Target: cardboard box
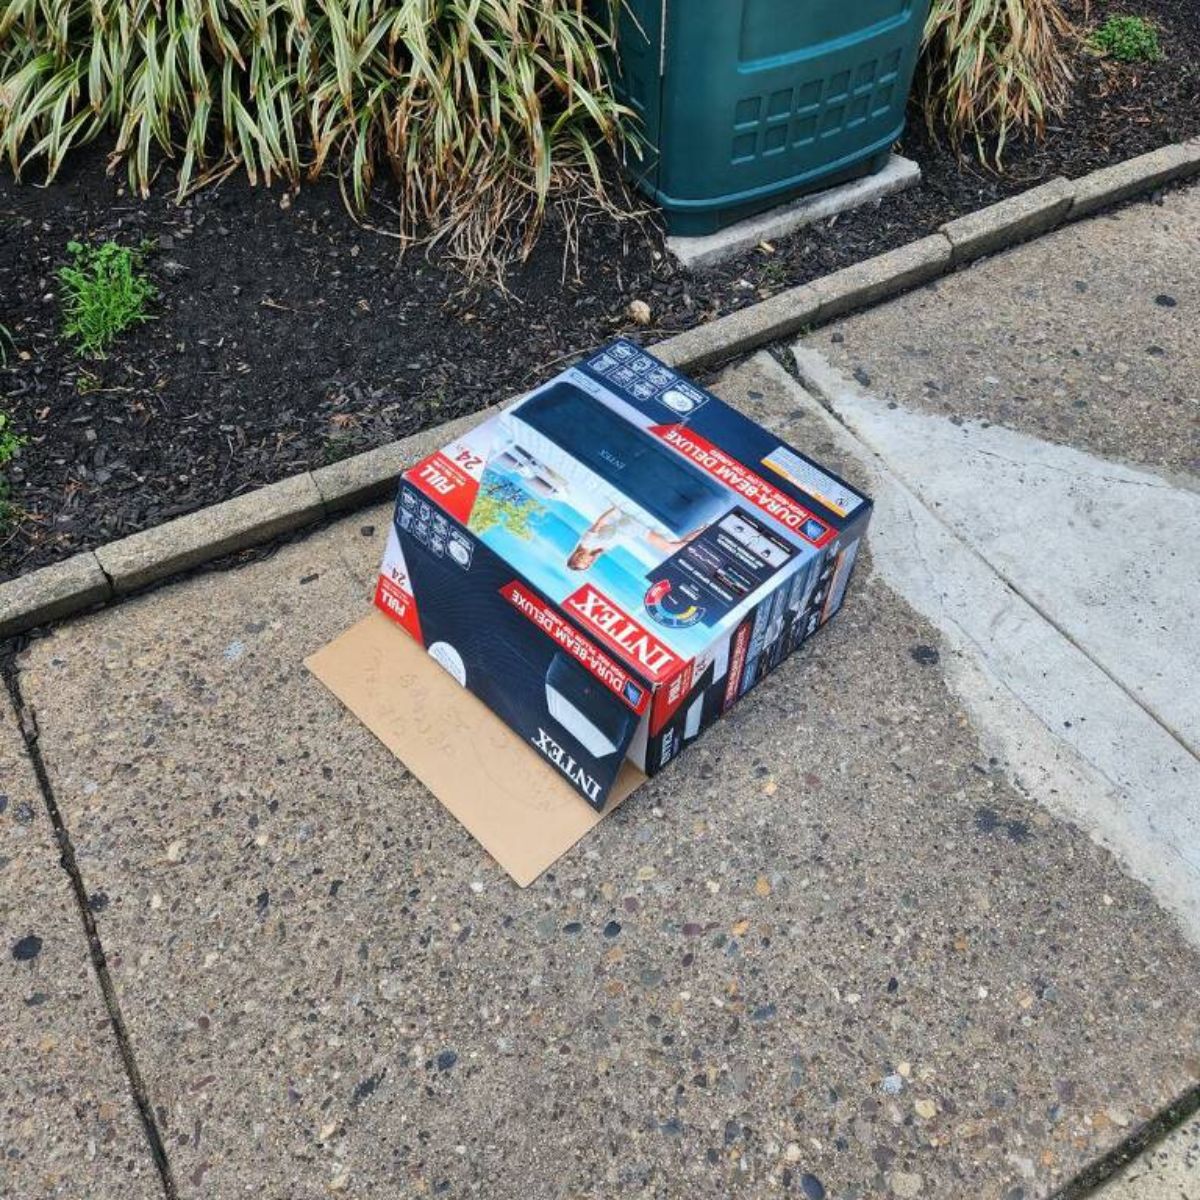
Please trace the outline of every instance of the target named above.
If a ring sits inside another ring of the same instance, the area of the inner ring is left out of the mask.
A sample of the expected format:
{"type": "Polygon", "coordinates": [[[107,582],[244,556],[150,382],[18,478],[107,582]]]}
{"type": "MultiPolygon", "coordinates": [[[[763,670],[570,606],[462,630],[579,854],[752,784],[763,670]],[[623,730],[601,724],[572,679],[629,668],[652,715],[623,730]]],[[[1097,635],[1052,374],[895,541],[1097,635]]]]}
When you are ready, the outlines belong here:
{"type": "Polygon", "coordinates": [[[480,699],[595,810],[603,810],[626,761],[646,775],[655,774],[840,608],[872,503],[836,476],[631,343],[618,340],[405,472],[375,597],[379,609],[403,627],[453,679],[480,699]]]}

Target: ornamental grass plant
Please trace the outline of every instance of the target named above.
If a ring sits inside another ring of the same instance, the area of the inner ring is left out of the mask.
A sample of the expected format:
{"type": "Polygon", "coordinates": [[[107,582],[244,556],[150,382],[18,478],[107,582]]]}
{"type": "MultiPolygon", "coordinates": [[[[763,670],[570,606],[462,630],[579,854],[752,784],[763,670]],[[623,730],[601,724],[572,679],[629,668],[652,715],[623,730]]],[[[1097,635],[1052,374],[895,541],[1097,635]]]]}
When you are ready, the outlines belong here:
{"type": "Polygon", "coordinates": [[[0,151],[17,174],[36,169],[52,180],[72,148],[107,134],[115,137],[112,166],[124,165],[133,191],[146,195],[165,159],[177,163],[176,186],[181,196],[238,168],[253,182],[298,184],[328,171],[337,174],[350,208],[362,212],[379,171],[395,176],[393,231],[406,241],[444,241],[454,256],[477,268],[529,250],[549,205],[556,202],[611,204],[599,151],[620,144],[629,115],[612,94],[607,68],[614,0],[6,0],[0,0],[0,151]]]}
{"type": "Polygon", "coordinates": [[[933,0],[924,33],[923,58],[917,87],[930,133],[944,133],[956,148],[972,143],[980,159],[1000,169],[1006,146],[1016,132],[1043,136],[1048,116],[1064,107],[1072,79],[1070,63],[1077,39],[1073,26],[1058,0],[933,0]]]}

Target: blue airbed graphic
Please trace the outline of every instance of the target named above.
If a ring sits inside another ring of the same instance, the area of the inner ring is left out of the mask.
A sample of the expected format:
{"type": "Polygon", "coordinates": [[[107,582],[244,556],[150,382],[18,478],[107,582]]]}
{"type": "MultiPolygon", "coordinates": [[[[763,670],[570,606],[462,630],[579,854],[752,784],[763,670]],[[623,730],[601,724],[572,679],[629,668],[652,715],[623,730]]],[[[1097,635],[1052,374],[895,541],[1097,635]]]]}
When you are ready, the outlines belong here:
{"type": "Polygon", "coordinates": [[[500,453],[509,455],[506,467],[519,462],[539,493],[552,496],[566,489],[582,495],[600,496],[666,537],[678,539],[704,526],[728,509],[728,492],[642,429],[567,381],[542,390],[499,418],[510,443],[500,453]]]}

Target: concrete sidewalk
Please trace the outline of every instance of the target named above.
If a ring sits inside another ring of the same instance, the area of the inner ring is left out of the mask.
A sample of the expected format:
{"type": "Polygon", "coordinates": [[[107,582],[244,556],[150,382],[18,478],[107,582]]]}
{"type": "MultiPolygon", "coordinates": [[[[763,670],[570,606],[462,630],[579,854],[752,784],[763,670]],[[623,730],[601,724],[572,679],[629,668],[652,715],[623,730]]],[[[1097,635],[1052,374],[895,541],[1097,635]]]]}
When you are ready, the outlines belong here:
{"type": "Polygon", "coordinates": [[[1100,1200],[1200,1200],[1200,1115],[1178,1128],[1162,1141],[1132,1162],[1097,1193],[1100,1200]]]}
{"type": "MultiPolygon", "coordinates": [[[[38,958],[6,957],[4,1052],[26,1083],[0,1106],[0,1195],[118,1197],[162,1194],[105,1013],[119,1010],[176,1196],[609,1196],[613,1194],[1023,1200],[1047,1197],[1200,1082],[1200,963],[1185,893],[1188,823],[1165,825],[1136,772],[1108,780],[1102,746],[1122,738],[1105,708],[1045,716],[1056,691],[1025,686],[1011,644],[1089,672],[1187,759],[1187,699],[1150,677],[1118,629],[1033,596],[1015,554],[973,517],[956,524],[946,510],[964,497],[918,488],[905,440],[881,444],[880,428],[927,439],[930,406],[883,388],[865,353],[915,323],[912,309],[992,271],[1046,272],[1040,242],[818,336],[801,349],[811,391],[765,354],[728,372],[717,390],[881,496],[871,549],[840,619],[532,887],[519,892],[401,766],[301,667],[301,660],[365,612],[389,511],[377,507],[237,570],[199,576],[56,629],[20,655],[17,679],[88,900],[113,990],[107,1004],[95,983],[70,881],[54,861],[44,803],[10,718],[4,744],[0,900],[7,946],[43,929],[38,958]],[[977,630],[951,602],[990,595],[996,580],[1013,602],[977,630]],[[922,574],[912,574],[897,530],[918,527],[940,539],[922,574]],[[1159,874],[1138,839],[1153,835],[1185,862],[1159,874]],[[1102,726],[1083,742],[1071,736],[1080,715],[1102,726]],[[893,333],[858,331],[892,313],[893,333]],[[37,1058],[45,1038],[73,1053],[37,1058]],[[29,1004],[34,989],[63,1000],[29,1004]]],[[[1143,263],[1142,233],[1183,209],[1129,208],[1120,243],[1143,263]]],[[[958,298],[946,305],[944,373],[954,386],[956,345],[975,335],[958,298]]],[[[1149,286],[1171,291],[1194,337],[1199,312],[1164,259],[1149,286]]],[[[1168,431],[1138,430],[1142,464],[1169,446],[1175,472],[1190,465],[1168,431]]],[[[1016,305],[998,343],[1027,338],[1041,311],[1016,305]]],[[[1128,269],[1116,254],[1096,257],[1095,288],[1128,269]]],[[[1013,426],[1047,475],[1045,433],[1013,426]]],[[[1049,345],[1032,395],[1056,390],[1049,345]]],[[[1065,453],[1107,447],[1064,431],[1065,453]]],[[[1105,235],[1104,219],[1055,236],[1105,235]]],[[[1170,385],[1195,396],[1185,362],[1170,385]]]]}
{"type": "Polygon", "coordinates": [[[1041,803],[1094,831],[1181,916],[1200,945],[1200,666],[1200,554],[1194,541],[1200,520],[1200,191],[1194,188],[1054,233],[1028,246],[809,337],[794,351],[799,371],[871,463],[894,517],[879,523],[893,580],[905,596],[939,625],[982,674],[962,688],[1019,779],[1041,803]]]}

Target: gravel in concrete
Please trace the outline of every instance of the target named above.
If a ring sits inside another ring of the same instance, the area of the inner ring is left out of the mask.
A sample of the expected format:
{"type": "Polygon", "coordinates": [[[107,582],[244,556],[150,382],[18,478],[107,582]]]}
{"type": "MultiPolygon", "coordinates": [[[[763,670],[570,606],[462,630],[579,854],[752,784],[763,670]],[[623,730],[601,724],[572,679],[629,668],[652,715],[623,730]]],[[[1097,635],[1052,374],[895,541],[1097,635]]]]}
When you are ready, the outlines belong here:
{"type": "MultiPolygon", "coordinates": [[[[143,1133],[92,966],[68,877],[61,867],[54,835],[6,695],[0,694],[0,1060],[0,1196],[20,1200],[83,1196],[96,1200],[155,1200],[163,1194],[143,1133]]],[[[97,890],[92,903],[102,909],[108,896],[97,890]]]]}
{"type": "MultiPolygon", "coordinates": [[[[362,613],[388,515],[382,509],[322,531],[249,568],[190,580],[63,628],[22,655],[22,683],[40,710],[43,749],[86,873],[111,899],[97,918],[135,1046],[184,1196],[479,1195],[527,1200],[574,1195],[646,1194],[977,1197],[1042,1197],[1200,1077],[1200,960],[1146,891],[1083,834],[1029,803],[990,761],[943,678],[937,634],[865,570],[839,620],[533,887],[519,892],[426,793],[301,666],[301,659],[362,613]]],[[[746,368],[721,388],[805,445],[808,416],[776,376],[746,368]]]]}
{"type": "Polygon", "coordinates": [[[1160,203],[1137,203],[1113,214],[1074,224],[889,303],[818,331],[806,342],[884,400],[953,417],[993,422],[1114,459],[1136,462],[1166,473],[1200,473],[1200,189],[1193,185],[1168,193],[1160,203]]]}

